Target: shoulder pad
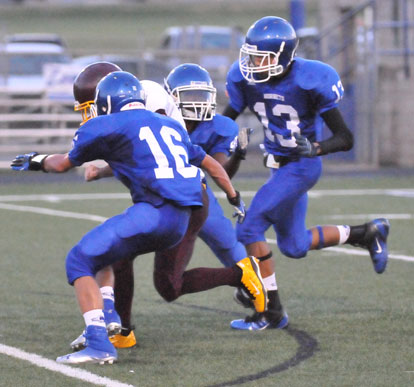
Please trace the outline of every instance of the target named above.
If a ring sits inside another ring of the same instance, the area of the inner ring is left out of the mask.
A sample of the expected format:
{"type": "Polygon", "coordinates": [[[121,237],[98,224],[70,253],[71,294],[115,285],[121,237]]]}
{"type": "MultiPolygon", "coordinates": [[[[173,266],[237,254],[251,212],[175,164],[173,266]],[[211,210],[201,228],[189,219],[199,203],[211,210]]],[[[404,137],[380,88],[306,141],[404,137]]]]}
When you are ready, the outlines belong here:
{"type": "Polygon", "coordinates": [[[298,67],[297,72],[298,83],[301,88],[306,90],[310,90],[318,88],[322,85],[327,83],[332,84],[336,83],[339,79],[339,75],[333,67],[327,64],[320,61],[312,60],[307,60],[302,58],[298,58],[294,60],[298,67]]]}

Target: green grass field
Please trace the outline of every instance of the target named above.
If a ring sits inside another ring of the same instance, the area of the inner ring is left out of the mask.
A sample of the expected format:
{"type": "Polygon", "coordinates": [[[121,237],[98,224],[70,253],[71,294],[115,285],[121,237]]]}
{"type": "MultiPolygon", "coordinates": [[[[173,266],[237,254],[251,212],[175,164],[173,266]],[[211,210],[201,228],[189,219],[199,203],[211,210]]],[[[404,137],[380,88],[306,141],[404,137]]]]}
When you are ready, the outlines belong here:
{"type": "MultiPolygon", "coordinates": [[[[282,300],[291,320],[290,328],[284,331],[242,332],[233,331],[228,327],[231,320],[245,315],[245,311],[232,300],[232,288],[222,287],[208,292],[184,296],[170,305],[163,301],[152,286],[152,254],[135,259],[136,287],[134,295],[133,318],[139,343],[138,347],[119,351],[119,362],[111,366],[87,365],[69,368],[69,373],[77,379],[49,369],[56,357],[70,351],[69,343],[83,330],[83,320],[79,312],[72,288],[66,283],[64,261],[67,251],[98,222],[80,218],[82,213],[108,217],[121,211],[129,205],[125,190],[113,179],[87,184],[76,179],[66,180],[62,177],[31,173],[16,175],[23,183],[5,183],[11,176],[3,172],[0,178],[3,183],[0,196],[1,231],[0,288],[2,296],[0,315],[0,386],[81,386],[99,384],[98,376],[107,378],[104,384],[108,386],[224,386],[238,385],[259,386],[408,386],[414,385],[414,224],[414,177],[324,178],[312,192],[309,203],[308,224],[358,224],[376,216],[389,216],[391,223],[389,246],[391,258],[386,273],[379,275],[375,274],[368,256],[350,253],[348,248],[311,252],[306,259],[297,261],[281,256],[274,244],[273,249],[276,257],[278,281],[282,300]],[[123,193],[118,199],[88,199],[87,193],[123,193]],[[59,195],[72,193],[81,195],[69,200],[59,195]],[[93,374],[89,385],[82,370],[93,374]],[[27,352],[28,360],[23,360],[17,349],[27,352]],[[50,215],[39,213],[39,208],[51,210],[50,215]],[[30,198],[18,195],[48,195],[30,198]]],[[[218,262],[202,242],[198,242],[191,266],[219,266],[218,262]]],[[[235,185],[243,191],[254,191],[263,180],[235,179],[235,185]]],[[[230,215],[231,207],[223,200],[223,206],[230,215]]],[[[269,231],[268,237],[274,240],[274,234],[269,231]]]]}

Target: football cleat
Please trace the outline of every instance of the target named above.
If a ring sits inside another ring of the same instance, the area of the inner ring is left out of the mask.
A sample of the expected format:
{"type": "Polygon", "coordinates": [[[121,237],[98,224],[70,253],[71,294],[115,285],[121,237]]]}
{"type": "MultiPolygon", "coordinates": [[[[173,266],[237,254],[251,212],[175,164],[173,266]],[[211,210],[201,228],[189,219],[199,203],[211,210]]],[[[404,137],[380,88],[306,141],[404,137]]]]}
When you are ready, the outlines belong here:
{"type": "Polygon", "coordinates": [[[122,328],[121,334],[117,334],[109,338],[109,339],[116,349],[117,348],[129,348],[134,347],[137,343],[133,330],[125,328],[122,328]]]}
{"type": "Polygon", "coordinates": [[[264,313],[256,313],[252,316],[248,316],[244,319],[233,320],[230,324],[231,328],[239,330],[244,330],[255,331],[269,329],[283,329],[288,327],[289,321],[288,314],[284,312],[278,319],[270,318],[269,313],[264,313]]]}
{"type": "Polygon", "coordinates": [[[103,309],[104,314],[105,322],[108,334],[110,337],[121,332],[122,325],[121,324],[121,320],[119,315],[116,311],[115,309],[110,309],[104,308],[104,311],[103,309]]]}
{"type": "MultiPolygon", "coordinates": [[[[109,310],[104,310],[104,314],[107,332],[108,336],[111,337],[120,333],[122,328],[120,318],[117,312],[113,309],[109,310]]],[[[80,351],[86,347],[85,343],[86,341],[85,334],[85,329],[75,340],[71,342],[70,346],[71,346],[72,350],[76,351],[80,351]]]]}
{"type": "Polygon", "coordinates": [[[248,294],[243,288],[239,287],[237,288],[236,288],[233,295],[233,299],[239,304],[246,308],[248,308],[255,309],[252,301],[248,294]]]}
{"type": "Polygon", "coordinates": [[[256,311],[260,313],[265,311],[267,307],[267,292],[264,285],[260,272],[258,261],[255,257],[250,256],[243,259],[236,264],[238,267],[242,269],[242,274],[241,283],[244,290],[248,293],[251,298],[256,311]]]}
{"type": "Polygon", "coordinates": [[[80,351],[62,356],[56,359],[57,363],[72,364],[95,363],[104,364],[106,363],[111,364],[118,359],[116,350],[109,340],[106,328],[93,325],[91,325],[86,328],[84,335],[86,348],[80,351]]]}
{"type": "Polygon", "coordinates": [[[388,259],[387,238],[389,233],[390,225],[388,219],[383,218],[379,218],[367,223],[366,226],[366,231],[364,237],[360,243],[353,244],[356,246],[365,248],[369,251],[372,262],[374,266],[374,270],[379,274],[383,273],[385,271],[388,259]]]}
{"type": "Polygon", "coordinates": [[[97,363],[102,365],[106,363],[111,364],[117,360],[117,354],[115,353],[108,352],[96,350],[86,346],[83,350],[58,357],[56,360],[58,363],[69,364],[97,363]]]}
{"type": "Polygon", "coordinates": [[[85,335],[85,330],[84,330],[81,335],[78,336],[75,340],[71,342],[70,347],[71,345],[72,350],[77,351],[79,351],[85,348],[85,344],[86,340],[85,335]]]}

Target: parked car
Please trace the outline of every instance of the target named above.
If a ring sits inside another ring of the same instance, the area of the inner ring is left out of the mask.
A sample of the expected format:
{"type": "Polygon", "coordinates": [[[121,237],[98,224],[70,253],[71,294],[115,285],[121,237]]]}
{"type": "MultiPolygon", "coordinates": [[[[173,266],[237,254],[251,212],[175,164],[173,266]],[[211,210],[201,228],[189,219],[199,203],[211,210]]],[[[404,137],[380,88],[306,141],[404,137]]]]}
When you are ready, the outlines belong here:
{"type": "Polygon", "coordinates": [[[244,41],[244,35],[241,29],[237,27],[204,25],[196,26],[174,26],[166,29],[163,35],[161,46],[166,56],[165,60],[170,70],[178,65],[182,63],[190,62],[199,64],[207,70],[210,74],[217,91],[217,97],[219,101],[225,101],[225,78],[230,65],[239,57],[239,50],[244,41]]]}
{"type": "Polygon", "coordinates": [[[39,43],[54,44],[58,46],[66,48],[66,43],[60,35],[51,33],[16,33],[18,34],[6,35],[5,40],[6,43],[39,43]]]}
{"type": "Polygon", "coordinates": [[[19,34],[6,37],[5,42],[0,45],[0,89],[9,95],[23,97],[40,97],[45,90],[45,80],[43,75],[44,65],[51,63],[69,63],[71,59],[62,40],[56,35],[44,34],[19,34]]]}
{"type": "Polygon", "coordinates": [[[195,26],[191,26],[171,27],[166,29],[163,36],[161,44],[161,48],[169,52],[167,62],[171,69],[181,63],[189,61],[196,62],[209,71],[224,73],[233,61],[237,59],[238,51],[243,43],[244,39],[244,35],[241,29],[237,27],[219,26],[211,26],[207,25],[195,26]]]}

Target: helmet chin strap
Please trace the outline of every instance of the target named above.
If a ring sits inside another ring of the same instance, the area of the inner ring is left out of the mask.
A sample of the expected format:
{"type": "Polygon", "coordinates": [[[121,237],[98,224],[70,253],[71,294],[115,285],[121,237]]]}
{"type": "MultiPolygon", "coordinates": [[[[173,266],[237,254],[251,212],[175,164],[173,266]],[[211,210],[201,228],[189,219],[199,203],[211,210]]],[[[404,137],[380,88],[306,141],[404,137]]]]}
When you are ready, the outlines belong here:
{"type": "Polygon", "coordinates": [[[277,76],[283,73],[284,70],[282,65],[278,65],[274,68],[269,70],[269,75],[272,76],[277,76]]]}

